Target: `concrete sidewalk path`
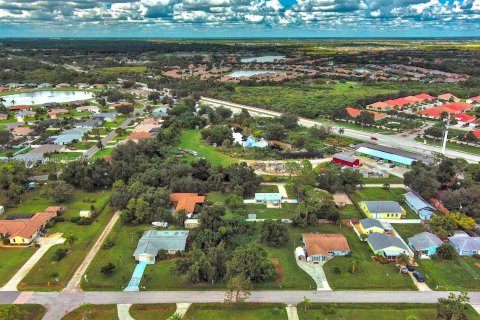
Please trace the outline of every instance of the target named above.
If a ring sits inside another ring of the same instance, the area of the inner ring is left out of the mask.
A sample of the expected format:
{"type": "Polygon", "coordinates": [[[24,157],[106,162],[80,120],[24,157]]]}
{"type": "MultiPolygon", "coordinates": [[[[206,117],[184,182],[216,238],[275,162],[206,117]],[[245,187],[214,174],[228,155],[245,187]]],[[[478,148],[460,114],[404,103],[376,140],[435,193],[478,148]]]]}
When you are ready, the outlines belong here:
{"type": "Polygon", "coordinates": [[[293,305],[287,305],[286,308],[288,320],[299,320],[298,312],[297,311],[297,307],[293,305]]]}
{"type": "Polygon", "coordinates": [[[132,305],[133,304],[118,304],[117,307],[117,315],[119,320],[136,320],[130,315],[129,310],[132,305]]]}
{"type": "MultiPolygon", "coordinates": [[[[184,317],[188,310],[191,305],[191,303],[177,303],[176,306],[176,310],[174,314],[175,316],[175,314],[179,316],[182,318],[184,317]]],[[[173,316],[169,318],[170,320],[171,318],[172,320],[173,316]]]]}
{"type": "Polygon", "coordinates": [[[30,258],[4,286],[0,290],[1,291],[17,291],[17,286],[21,281],[30,271],[35,265],[51,247],[65,242],[65,238],[62,238],[62,233],[56,233],[49,236],[38,238],[37,243],[41,246],[30,258]]]}
{"type": "Polygon", "coordinates": [[[317,291],[330,291],[332,290],[329,285],[324,271],[323,268],[323,263],[315,264],[311,263],[307,263],[307,262],[303,260],[299,260],[295,257],[298,266],[308,274],[315,282],[317,287],[317,291]]]}
{"type": "Polygon", "coordinates": [[[103,243],[108,235],[109,234],[120,217],[120,211],[116,211],[103,231],[93,246],[90,250],[85,258],[63,291],[79,291],[81,290],[80,286],[81,280],[91,262],[100,249],[103,243]]]}

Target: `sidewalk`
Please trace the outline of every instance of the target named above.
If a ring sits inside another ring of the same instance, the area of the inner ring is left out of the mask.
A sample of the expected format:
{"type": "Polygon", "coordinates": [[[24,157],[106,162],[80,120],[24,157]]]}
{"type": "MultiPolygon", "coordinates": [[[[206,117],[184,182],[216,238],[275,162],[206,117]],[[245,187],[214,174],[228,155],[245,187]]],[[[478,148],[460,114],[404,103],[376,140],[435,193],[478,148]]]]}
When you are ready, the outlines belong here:
{"type": "Polygon", "coordinates": [[[62,233],[56,233],[46,237],[39,238],[37,242],[40,244],[40,247],[30,258],[17,272],[5,285],[4,287],[0,288],[0,291],[17,291],[17,286],[21,281],[30,271],[35,265],[51,247],[58,244],[62,244],[66,240],[62,237],[62,233]]]}

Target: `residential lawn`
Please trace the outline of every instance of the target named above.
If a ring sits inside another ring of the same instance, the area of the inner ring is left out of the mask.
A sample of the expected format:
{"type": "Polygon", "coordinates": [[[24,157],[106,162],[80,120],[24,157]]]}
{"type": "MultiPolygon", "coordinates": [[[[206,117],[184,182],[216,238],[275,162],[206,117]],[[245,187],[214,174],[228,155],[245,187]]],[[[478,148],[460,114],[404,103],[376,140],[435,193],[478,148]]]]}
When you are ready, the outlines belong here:
{"type": "Polygon", "coordinates": [[[103,127],[106,128],[112,128],[112,129],[117,127],[121,125],[127,118],[127,116],[123,115],[119,115],[114,121],[110,122],[104,122],[103,127]]]}
{"type": "Polygon", "coordinates": [[[247,214],[251,213],[255,213],[257,219],[288,219],[292,218],[293,211],[295,210],[296,204],[292,204],[284,203],[281,208],[267,208],[265,204],[246,204],[246,212],[247,214]]]}
{"type": "Polygon", "coordinates": [[[459,290],[472,291],[480,291],[480,267],[475,266],[475,258],[460,257],[455,260],[441,260],[419,259],[415,259],[420,266],[414,267],[424,275],[426,283],[431,289],[436,290],[461,291],[459,290]],[[470,267],[466,267],[459,262],[463,259],[470,267]]]}
{"type": "Polygon", "coordinates": [[[287,316],[285,306],[281,304],[241,304],[237,305],[233,304],[193,304],[188,311],[183,319],[186,320],[260,320],[258,319],[267,320],[276,320],[287,319],[287,316]]]}
{"type": "Polygon", "coordinates": [[[33,254],[37,249],[33,246],[24,248],[23,247],[17,248],[10,248],[0,247],[0,261],[3,261],[0,265],[0,287],[4,286],[15,274],[25,263],[33,254]]]}
{"type": "Polygon", "coordinates": [[[426,231],[422,228],[421,224],[392,224],[393,227],[397,232],[404,240],[405,242],[409,242],[408,241],[407,239],[417,234],[426,231]]]}
{"type": "Polygon", "coordinates": [[[96,145],[96,143],[94,142],[77,142],[79,143],[75,143],[73,146],[79,150],[87,150],[91,148],[91,147],[96,145]]]}
{"type": "Polygon", "coordinates": [[[126,131],[124,132],[120,135],[117,135],[111,140],[116,142],[124,140],[133,132],[130,131],[126,131]]]}
{"type": "Polygon", "coordinates": [[[220,192],[211,192],[206,195],[206,199],[207,201],[211,201],[213,203],[221,203],[223,204],[225,202],[226,198],[228,195],[224,193],[220,192]]]}
{"type": "MultiPolygon", "coordinates": [[[[179,143],[177,147],[189,150],[193,150],[198,153],[198,157],[202,157],[204,158],[213,165],[217,165],[228,166],[235,163],[239,163],[239,160],[228,156],[224,154],[219,151],[214,147],[206,143],[201,139],[201,135],[200,131],[196,130],[189,130],[185,131],[181,134],[179,143]]],[[[194,158],[193,156],[189,156],[190,158],[194,158]]],[[[175,151],[179,150],[175,148],[175,151]]]]}
{"type": "MultiPolygon", "coordinates": [[[[377,187],[369,188],[365,187],[352,194],[348,194],[352,200],[357,203],[361,201],[397,201],[398,196],[406,193],[405,188],[390,188],[386,190],[382,187],[377,187]]],[[[400,205],[407,211],[406,219],[419,219],[418,215],[409,207],[405,203],[400,205]]]]}
{"type": "Polygon", "coordinates": [[[258,190],[256,191],[259,193],[279,193],[279,191],[278,186],[274,185],[260,185],[258,190]]]}
{"type": "Polygon", "coordinates": [[[364,218],[363,214],[353,205],[345,205],[344,207],[340,208],[339,209],[341,213],[341,219],[364,218]]]}
{"type": "Polygon", "coordinates": [[[92,159],[100,159],[106,156],[111,156],[113,152],[114,148],[105,148],[98,150],[92,157],[92,159]]]}
{"type": "Polygon", "coordinates": [[[366,242],[362,242],[357,236],[352,229],[344,226],[339,227],[335,225],[321,225],[312,229],[321,233],[342,233],[346,237],[352,252],[351,256],[333,258],[324,265],[324,270],[330,287],[334,290],[416,290],[416,287],[408,275],[399,274],[393,264],[383,264],[377,263],[372,260],[373,253],[366,242]],[[359,261],[358,269],[353,274],[349,272],[353,260],[359,261]],[[336,266],[342,270],[342,274],[336,274],[334,270],[336,266]]]}
{"type": "Polygon", "coordinates": [[[139,304],[137,305],[132,305],[129,310],[130,315],[137,320],[166,320],[174,314],[176,310],[176,304],[139,304]]]}
{"type": "Polygon", "coordinates": [[[61,152],[59,153],[52,153],[50,156],[50,158],[60,160],[74,160],[83,155],[83,153],[81,152],[61,152]]]}
{"type": "MultiPolygon", "coordinates": [[[[76,235],[77,239],[72,248],[64,244],[56,245],[49,249],[46,253],[21,282],[18,286],[19,290],[28,291],[57,291],[62,289],[73,275],[84,258],[110,219],[112,215],[113,210],[107,205],[95,221],[90,225],[79,225],[69,222],[70,218],[78,216],[80,210],[90,209],[91,204],[98,209],[109,199],[110,191],[101,191],[90,193],[76,191],[76,197],[63,205],[67,208],[63,216],[66,222],[58,222],[54,227],[49,230],[50,234],[60,232],[66,234],[71,234],[76,235]],[[68,255],[59,262],[52,262],[52,258],[55,252],[60,248],[66,248],[70,251],[68,255]],[[85,202],[91,200],[96,202],[85,202]]],[[[53,205],[56,203],[50,202],[49,205],[53,205]]],[[[38,202],[46,201],[42,199],[38,202]]]]}
{"type": "MultiPolygon", "coordinates": [[[[437,312],[435,304],[325,304],[313,303],[305,313],[302,304],[297,307],[300,320],[341,320],[345,319],[366,320],[404,320],[411,315],[415,316],[420,320],[431,320],[436,318],[437,312]],[[336,311],[335,314],[325,314],[324,309],[329,308],[336,311]]],[[[471,306],[466,313],[469,320],[480,319],[480,317],[471,306]]]]}
{"type": "Polygon", "coordinates": [[[363,178],[364,184],[382,184],[386,183],[393,184],[403,184],[404,182],[403,178],[395,176],[391,174],[390,175],[388,178],[363,178]]]}
{"type": "MultiPolygon", "coordinates": [[[[15,304],[20,310],[25,312],[28,314],[26,318],[26,319],[33,320],[41,320],[45,314],[46,310],[44,306],[37,304],[15,304]]],[[[11,306],[11,305],[6,304],[4,305],[0,305],[0,308],[11,306]]]]}
{"type": "Polygon", "coordinates": [[[103,320],[114,320],[118,319],[117,312],[117,305],[91,305],[88,313],[87,314],[88,319],[84,317],[85,311],[86,310],[81,307],[73,310],[63,317],[62,320],[82,320],[86,319],[103,320]]]}

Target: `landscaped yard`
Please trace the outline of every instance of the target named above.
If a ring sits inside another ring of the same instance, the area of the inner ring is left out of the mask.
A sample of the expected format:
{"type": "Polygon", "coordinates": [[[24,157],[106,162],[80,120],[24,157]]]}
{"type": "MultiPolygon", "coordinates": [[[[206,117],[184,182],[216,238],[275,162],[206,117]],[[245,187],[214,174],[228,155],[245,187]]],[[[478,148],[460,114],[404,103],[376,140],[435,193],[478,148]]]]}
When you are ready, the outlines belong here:
{"type": "Polygon", "coordinates": [[[333,225],[321,225],[313,230],[323,233],[342,233],[346,237],[352,252],[351,256],[340,257],[336,257],[332,259],[323,266],[330,286],[334,290],[416,290],[416,287],[409,276],[398,273],[393,264],[380,264],[372,260],[373,253],[366,242],[362,242],[351,229],[344,226],[340,227],[333,225]],[[351,264],[355,259],[359,264],[354,274],[350,272],[351,264]],[[341,274],[335,272],[336,267],[340,268],[341,274]]]}
{"type": "Polygon", "coordinates": [[[246,204],[246,210],[247,214],[255,213],[257,219],[288,219],[292,218],[293,211],[295,210],[296,204],[290,204],[284,203],[281,208],[267,208],[265,204],[246,204]]]}
{"type": "MultiPolygon", "coordinates": [[[[16,304],[17,307],[21,310],[27,313],[28,315],[26,318],[30,320],[41,320],[46,312],[46,310],[44,306],[36,304],[16,304]]],[[[0,305],[0,308],[4,307],[8,307],[11,305],[6,304],[4,305],[0,305]]]]}
{"type": "Polygon", "coordinates": [[[287,316],[285,306],[281,304],[242,304],[238,305],[218,304],[193,304],[189,309],[183,320],[260,320],[278,320],[287,319],[287,316]]]}
{"type": "MultiPolygon", "coordinates": [[[[320,304],[316,303],[311,305],[305,314],[302,304],[298,306],[298,314],[300,320],[342,320],[346,319],[365,320],[404,320],[411,315],[415,316],[420,320],[430,320],[435,319],[437,314],[436,305],[432,304],[320,304]],[[327,310],[334,310],[335,314],[328,314],[327,310]]],[[[476,313],[474,309],[470,307],[466,313],[469,320],[475,320],[480,319],[480,316],[476,313]]]]}
{"type": "Polygon", "coordinates": [[[0,287],[4,286],[12,277],[25,263],[33,254],[36,250],[34,246],[26,248],[0,248],[0,261],[3,261],[0,265],[0,287]]]}
{"type": "Polygon", "coordinates": [[[138,305],[132,305],[129,311],[130,315],[136,320],[166,320],[174,314],[176,310],[176,304],[140,304],[138,305]]]}
{"type": "MultiPolygon", "coordinates": [[[[382,187],[372,187],[374,188],[365,187],[349,195],[353,202],[368,201],[397,201],[398,196],[406,193],[405,188],[391,188],[385,189],[382,187]]],[[[400,205],[407,211],[406,219],[419,219],[418,215],[409,207],[405,203],[400,205]]]]}
{"type": "Polygon", "coordinates": [[[83,153],[81,152],[60,152],[58,153],[52,153],[50,156],[50,158],[60,160],[74,160],[83,155],[83,153]]]}
{"type": "MultiPolygon", "coordinates": [[[[180,148],[197,151],[198,157],[202,157],[204,158],[213,165],[217,165],[228,166],[234,163],[238,163],[239,159],[232,158],[224,154],[217,150],[217,148],[210,145],[206,143],[201,139],[201,135],[200,131],[196,130],[189,130],[181,133],[180,141],[175,151],[178,151],[178,148],[180,148]]],[[[195,158],[192,156],[188,155],[189,158],[195,158]]]]}
{"type": "Polygon", "coordinates": [[[105,320],[114,320],[118,319],[117,312],[117,305],[90,305],[86,307],[80,307],[72,311],[63,317],[62,320],[82,320],[86,319],[105,320]],[[89,317],[87,318],[84,317],[85,313],[89,317]]]}
{"type": "Polygon", "coordinates": [[[114,148],[105,148],[98,150],[92,157],[92,159],[100,159],[106,156],[111,156],[113,152],[114,148]]]}
{"type": "Polygon", "coordinates": [[[79,150],[87,150],[96,145],[96,143],[94,142],[77,142],[79,143],[75,143],[73,146],[79,150]]]}
{"type": "MultiPolygon", "coordinates": [[[[64,244],[55,246],[48,250],[47,252],[27,275],[18,286],[19,290],[33,290],[52,291],[59,290],[65,285],[72,276],[111,217],[112,211],[108,205],[91,225],[80,225],[70,222],[71,217],[78,217],[80,210],[89,210],[92,205],[97,209],[102,207],[105,202],[109,200],[110,191],[99,191],[90,193],[76,190],[73,199],[63,204],[66,208],[66,212],[62,215],[65,219],[65,222],[59,222],[48,232],[52,234],[58,232],[66,234],[73,234],[78,238],[71,248],[64,244]],[[65,258],[58,262],[52,262],[52,258],[55,252],[60,248],[65,248],[71,251],[65,258]]],[[[14,210],[9,209],[8,213],[21,212],[36,212],[44,209],[48,206],[58,204],[51,200],[42,198],[37,195],[29,198],[14,210]]]]}
{"type": "Polygon", "coordinates": [[[278,186],[274,185],[260,185],[258,190],[256,191],[259,193],[279,193],[279,191],[278,186]]]}

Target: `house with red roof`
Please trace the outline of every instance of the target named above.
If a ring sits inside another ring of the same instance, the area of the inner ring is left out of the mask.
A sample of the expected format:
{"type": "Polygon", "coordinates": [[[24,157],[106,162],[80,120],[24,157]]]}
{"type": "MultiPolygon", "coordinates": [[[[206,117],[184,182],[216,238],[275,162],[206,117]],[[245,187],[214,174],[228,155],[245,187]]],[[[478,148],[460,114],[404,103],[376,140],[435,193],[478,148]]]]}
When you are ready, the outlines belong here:
{"type": "Polygon", "coordinates": [[[412,103],[404,98],[396,98],[398,99],[393,99],[385,101],[383,102],[385,103],[394,109],[401,109],[405,106],[410,104],[412,103]]]}
{"type": "Polygon", "coordinates": [[[480,95],[478,96],[472,97],[466,100],[467,103],[474,104],[480,104],[480,95]]]}
{"type": "Polygon", "coordinates": [[[460,98],[457,97],[450,93],[446,93],[444,94],[440,95],[439,94],[438,99],[443,101],[458,102],[460,101],[460,98]]]}
{"type": "Polygon", "coordinates": [[[33,108],[33,106],[29,105],[14,105],[16,106],[12,106],[11,105],[10,110],[14,111],[29,110],[33,108]]]}
{"type": "Polygon", "coordinates": [[[55,108],[57,109],[52,109],[47,112],[48,116],[52,119],[56,119],[59,115],[68,114],[69,112],[69,110],[64,108],[55,108]]]}
{"type": "Polygon", "coordinates": [[[195,210],[195,206],[198,204],[203,204],[205,201],[205,196],[199,196],[198,193],[172,193],[169,198],[170,198],[170,201],[176,203],[174,210],[174,211],[185,210],[186,213],[190,215],[193,214],[195,210]]]}
{"type": "Polygon", "coordinates": [[[474,127],[476,124],[476,117],[472,115],[469,115],[465,113],[457,113],[459,114],[454,114],[453,117],[454,118],[458,121],[458,124],[462,126],[467,124],[474,127]]]}
{"type": "Polygon", "coordinates": [[[361,114],[362,110],[351,107],[348,107],[345,109],[349,116],[353,118],[355,118],[361,114]]]}
{"type": "Polygon", "coordinates": [[[476,106],[473,105],[465,102],[452,102],[454,103],[450,103],[442,105],[442,107],[458,112],[463,113],[472,109],[476,106]]]}
{"type": "Polygon", "coordinates": [[[422,94],[418,94],[414,96],[425,101],[431,101],[435,100],[435,97],[434,97],[430,95],[425,93],[420,93],[422,94]]]}
{"type": "Polygon", "coordinates": [[[27,127],[17,127],[13,129],[12,132],[15,136],[25,136],[33,132],[33,130],[27,127]]]}
{"type": "Polygon", "coordinates": [[[480,140],[480,130],[474,130],[472,131],[476,138],[480,140]]]}

